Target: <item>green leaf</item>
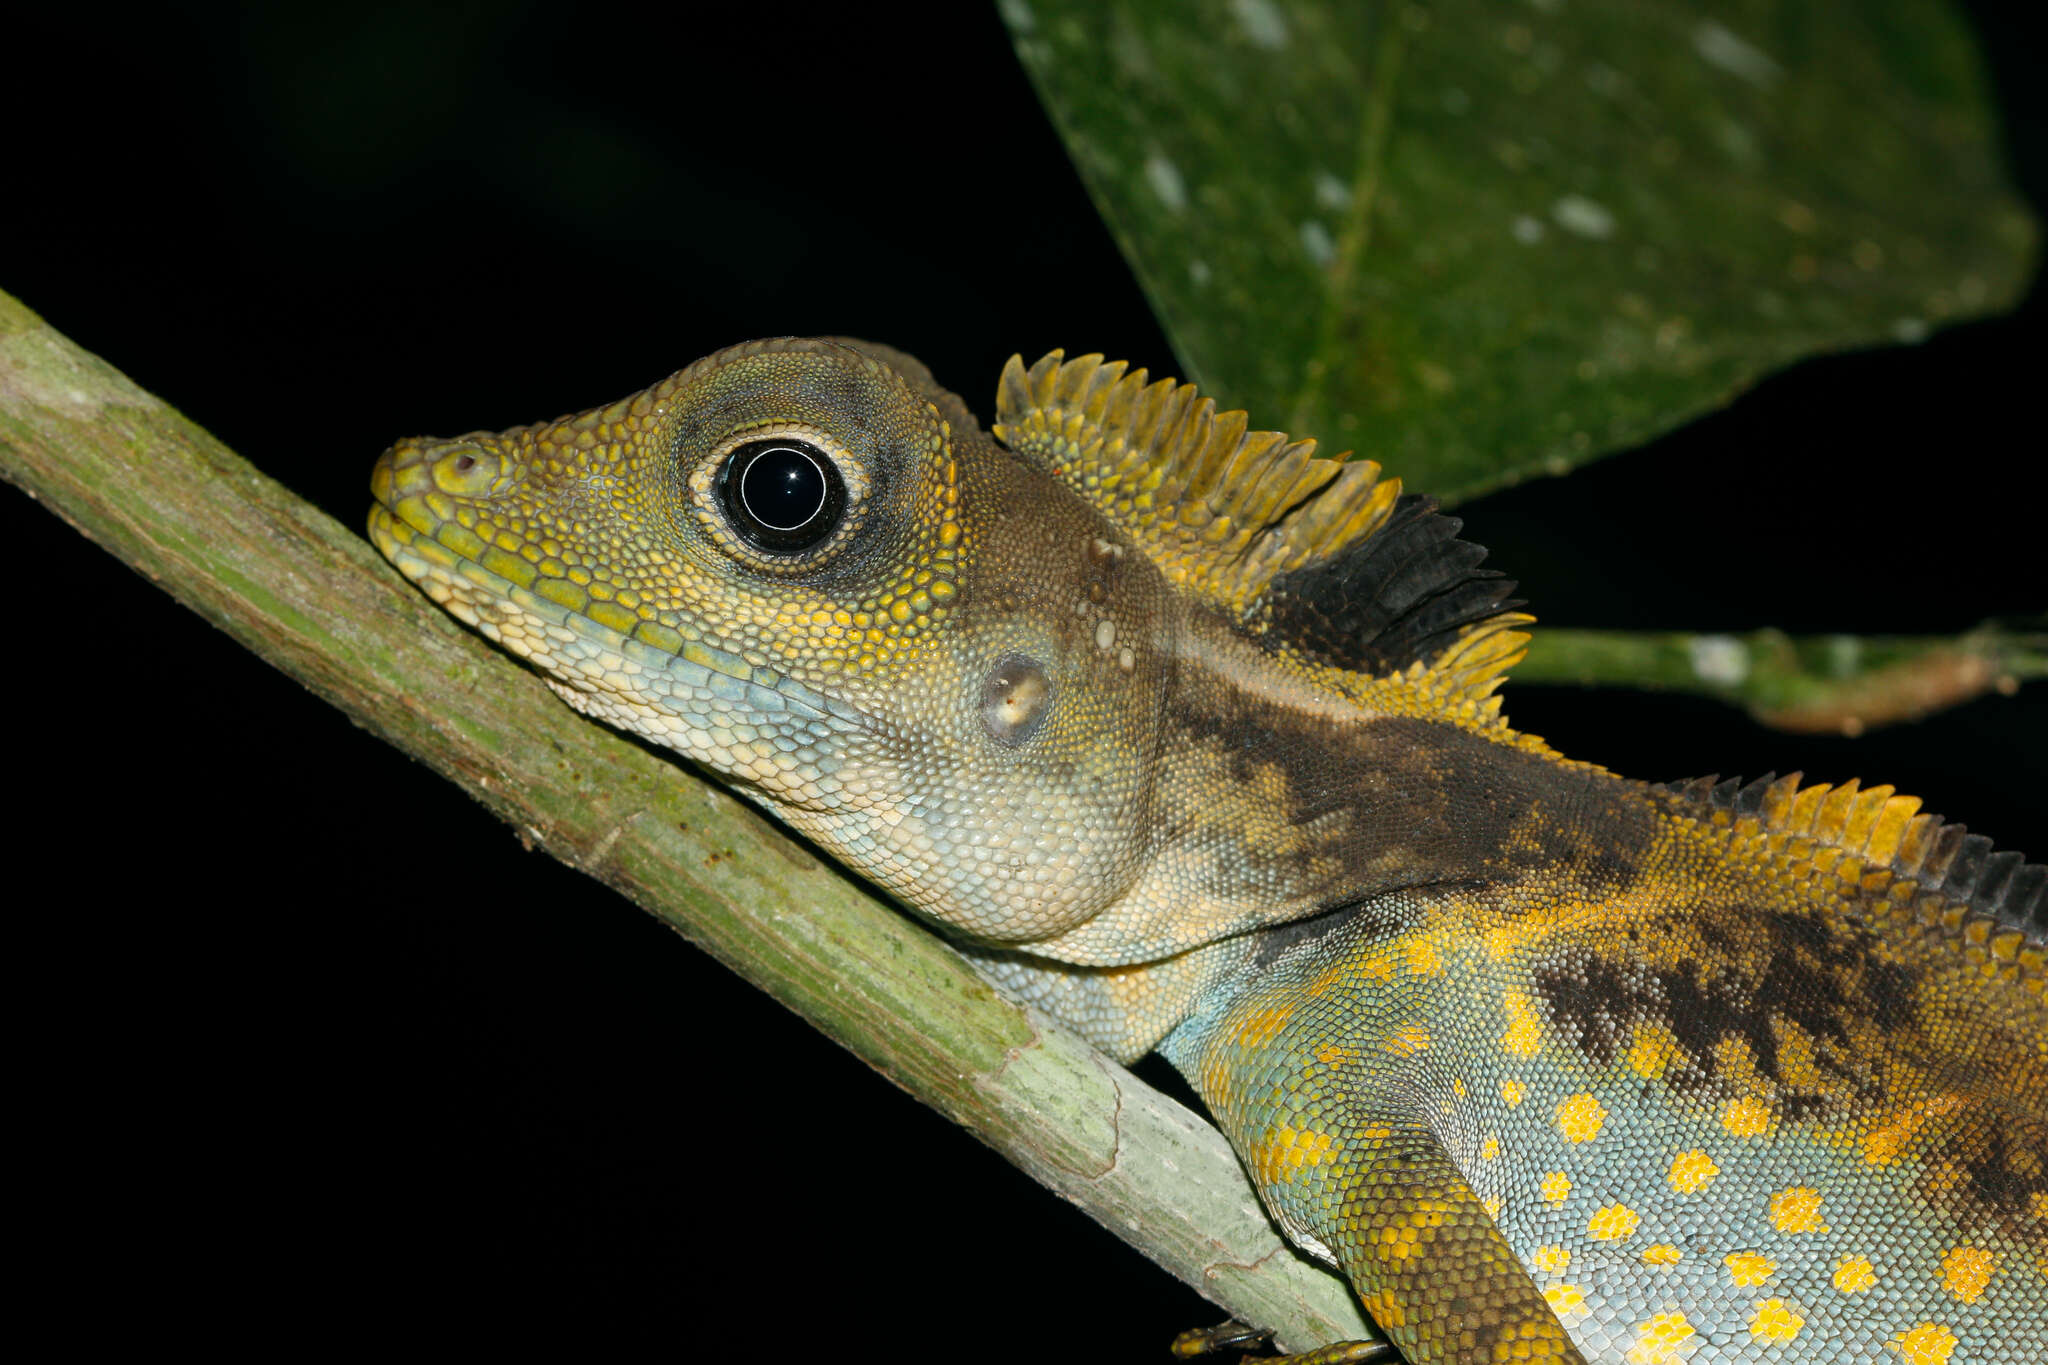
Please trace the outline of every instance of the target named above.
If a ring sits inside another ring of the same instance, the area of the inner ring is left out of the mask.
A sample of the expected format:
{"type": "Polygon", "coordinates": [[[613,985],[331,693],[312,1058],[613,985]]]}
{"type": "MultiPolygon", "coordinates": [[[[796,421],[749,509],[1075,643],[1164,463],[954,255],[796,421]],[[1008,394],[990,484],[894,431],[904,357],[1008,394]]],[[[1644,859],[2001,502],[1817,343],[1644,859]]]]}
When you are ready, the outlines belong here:
{"type": "Polygon", "coordinates": [[[2027,276],[2036,232],[2000,169],[1986,84],[1965,25],[1945,4],[1753,0],[1709,6],[1670,0],[1466,0],[1428,6],[1337,0],[1211,0],[1166,6],[1133,0],[1002,0],[1016,46],[1090,188],[1163,320],[1190,379],[1262,424],[1354,449],[1447,503],[1638,443],[1724,401],[1768,370],[1812,353],[1923,337],[1932,327],[2010,304],[2027,276]]]}

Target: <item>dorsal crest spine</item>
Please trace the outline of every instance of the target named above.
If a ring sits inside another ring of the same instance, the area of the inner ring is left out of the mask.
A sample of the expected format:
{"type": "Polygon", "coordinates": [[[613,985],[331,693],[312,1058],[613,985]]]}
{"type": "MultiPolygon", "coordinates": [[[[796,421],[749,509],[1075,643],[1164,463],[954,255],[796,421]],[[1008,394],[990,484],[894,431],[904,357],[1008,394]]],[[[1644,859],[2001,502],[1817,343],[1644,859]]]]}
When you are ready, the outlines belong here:
{"type": "Polygon", "coordinates": [[[1069,360],[1056,350],[1029,367],[1013,355],[1000,378],[994,434],[1013,451],[1059,476],[1138,543],[1172,583],[1215,606],[1247,633],[1336,669],[1370,677],[1407,675],[1448,701],[1485,702],[1527,643],[1509,579],[1477,567],[1485,551],[1455,538],[1460,522],[1440,514],[1369,460],[1316,457],[1316,441],[1251,429],[1244,411],[1221,412],[1192,386],[1092,354],[1069,360]]]}
{"type": "Polygon", "coordinates": [[[1895,794],[1891,786],[1864,788],[1853,778],[1839,785],[1820,783],[1802,786],[1801,773],[1768,775],[1750,782],[1710,777],[1670,784],[1666,790],[1707,807],[1737,824],[1752,820],[1759,831],[1784,841],[1786,855],[1811,864],[1815,870],[1841,874],[1844,860],[1853,860],[1856,869],[1883,869],[1911,883],[1936,912],[1950,910],[2033,938],[2037,956],[2048,937],[2048,866],[2027,863],[2018,852],[1995,852],[1990,840],[1921,810],[1919,798],[1895,794]]]}

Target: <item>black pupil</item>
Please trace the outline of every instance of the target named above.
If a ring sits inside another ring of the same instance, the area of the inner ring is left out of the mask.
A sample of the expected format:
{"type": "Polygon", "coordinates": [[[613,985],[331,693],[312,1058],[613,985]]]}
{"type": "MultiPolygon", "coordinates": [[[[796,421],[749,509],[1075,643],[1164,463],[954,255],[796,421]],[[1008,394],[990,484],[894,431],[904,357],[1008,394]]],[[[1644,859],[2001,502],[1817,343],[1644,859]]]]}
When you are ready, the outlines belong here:
{"type": "Polygon", "coordinates": [[[800,439],[780,438],[749,442],[733,452],[721,470],[719,492],[728,521],[741,538],[757,549],[780,555],[797,553],[821,545],[837,530],[845,510],[845,490],[836,464],[822,451],[800,439]]]}
{"type": "Polygon", "coordinates": [[[740,496],[749,514],[767,529],[786,533],[800,529],[816,517],[825,503],[826,481],[815,456],[786,444],[760,450],[740,473],[740,496]]]}

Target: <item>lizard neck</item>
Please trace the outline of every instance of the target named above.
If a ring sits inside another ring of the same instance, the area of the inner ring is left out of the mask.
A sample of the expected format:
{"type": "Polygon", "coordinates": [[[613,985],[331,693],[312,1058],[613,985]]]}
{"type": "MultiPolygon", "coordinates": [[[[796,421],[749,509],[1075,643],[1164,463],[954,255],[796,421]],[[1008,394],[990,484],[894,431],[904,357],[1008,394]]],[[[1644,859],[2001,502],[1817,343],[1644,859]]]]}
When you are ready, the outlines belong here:
{"type": "Polygon", "coordinates": [[[1360,696],[1348,696],[1233,633],[1198,621],[1181,632],[1156,773],[1151,841],[1144,867],[1124,895],[1083,926],[1028,950],[1064,962],[1100,966],[1156,961],[1207,944],[1411,887],[1455,883],[1495,884],[1558,870],[1630,867],[1654,836],[1655,814],[1642,789],[1596,767],[1565,760],[1538,741],[1498,726],[1478,726],[1435,717],[1397,693],[1401,679],[1378,680],[1360,696]]]}

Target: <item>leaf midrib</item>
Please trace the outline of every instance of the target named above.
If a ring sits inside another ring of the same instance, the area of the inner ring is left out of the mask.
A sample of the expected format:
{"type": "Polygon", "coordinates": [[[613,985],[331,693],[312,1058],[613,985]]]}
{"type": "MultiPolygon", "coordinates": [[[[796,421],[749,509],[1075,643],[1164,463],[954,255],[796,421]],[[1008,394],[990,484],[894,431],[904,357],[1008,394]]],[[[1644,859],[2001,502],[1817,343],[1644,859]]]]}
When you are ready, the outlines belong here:
{"type": "Polygon", "coordinates": [[[1334,257],[1321,280],[1316,337],[1287,429],[1297,437],[1321,424],[1318,413],[1325,378],[1335,358],[1337,333],[1352,279],[1371,244],[1371,220],[1383,172],[1385,148],[1391,137],[1393,105],[1405,42],[1402,22],[1390,12],[1373,56],[1371,84],[1360,127],[1351,201],[1336,244],[1334,257]]]}

